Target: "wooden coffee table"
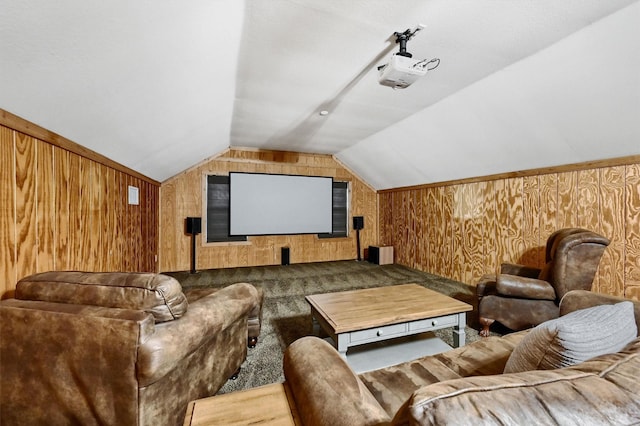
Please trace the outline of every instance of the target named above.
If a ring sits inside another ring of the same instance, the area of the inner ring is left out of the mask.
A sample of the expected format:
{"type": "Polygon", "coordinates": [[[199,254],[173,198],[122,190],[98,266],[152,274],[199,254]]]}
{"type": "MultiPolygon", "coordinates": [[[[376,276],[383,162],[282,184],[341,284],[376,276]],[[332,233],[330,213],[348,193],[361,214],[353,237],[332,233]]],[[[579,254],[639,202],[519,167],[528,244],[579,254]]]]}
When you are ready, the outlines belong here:
{"type": "Polygon", "coordinates": [[[319,326],[333,339],[336,349],[346,359],[347,348],[354,346],[451,327],[453,328],[453,341],[455,347],[464,346],[465,339],[466,312],[471,311],[473,306],[416,284],[399,285],[306,296],[306,300],[310,305],[314,326],[319,326]]]}

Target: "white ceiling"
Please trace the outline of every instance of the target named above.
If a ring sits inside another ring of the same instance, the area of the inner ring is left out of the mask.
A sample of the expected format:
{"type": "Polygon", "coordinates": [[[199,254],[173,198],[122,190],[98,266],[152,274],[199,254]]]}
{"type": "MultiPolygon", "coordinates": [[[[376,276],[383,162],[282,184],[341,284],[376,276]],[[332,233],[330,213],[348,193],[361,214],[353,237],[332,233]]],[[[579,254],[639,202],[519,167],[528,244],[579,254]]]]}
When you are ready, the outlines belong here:
{"type": "Polygon", "coordinates": [[[0,10],[0,107],[77,142],[160,182],[231,146],[333,154],[377,189],[442,181],[540,167],[640,154],[640,0],[323,0],[108,0],[2,0],[0,10]],[[440,58],[441,65],[405,90],[394,90],[377,84],[377,69],[398,49],[392,34],[420,24],[427,26],[407,44],[416,59],[440,58]]]}

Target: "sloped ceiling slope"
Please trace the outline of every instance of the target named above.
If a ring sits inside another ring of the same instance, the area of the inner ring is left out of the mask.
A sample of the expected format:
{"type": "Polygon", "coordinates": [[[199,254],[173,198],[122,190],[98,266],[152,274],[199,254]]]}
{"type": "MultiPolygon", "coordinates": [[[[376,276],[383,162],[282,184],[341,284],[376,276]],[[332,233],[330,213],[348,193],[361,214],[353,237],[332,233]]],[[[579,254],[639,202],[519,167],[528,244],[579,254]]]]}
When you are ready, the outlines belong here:
{"type": "Polygon", "coordinates": [[[6,0],[0,10],[0,107],[28,119],[157,180],[165,179],[230,146],[333,154],[378,189],[432,182],[640,153],[640,79],[640,0],[567,0],[563,1],[493,0],[258,0],[128,1],[6,0]],[[427,26],[407,44],[416,59],[440,58],[440,66],[405,90],[394,90],[377,84],[377,69],[398,49],[392,33],[415,27],[419,22],[427,26]]]}
{"type": "Polygon", "coordinates": [[[87,147],[156,180],[163,180],[228,147],[234,96],[237,60],[244,13],[244,3],[236,0],[134,0],[29,0],[3,0],[0,9],[0,107],[87,147]]]}

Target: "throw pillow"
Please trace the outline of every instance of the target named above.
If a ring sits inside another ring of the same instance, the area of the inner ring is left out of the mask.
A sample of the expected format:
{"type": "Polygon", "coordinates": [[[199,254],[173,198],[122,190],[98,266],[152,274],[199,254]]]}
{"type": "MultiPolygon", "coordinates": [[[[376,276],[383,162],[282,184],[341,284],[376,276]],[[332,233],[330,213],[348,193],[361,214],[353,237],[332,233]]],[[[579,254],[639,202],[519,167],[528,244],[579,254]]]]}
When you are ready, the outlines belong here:
{"type": "Polygon", "coordinates": [[[559,318],[542,323],[530,331],[515,348],[508,360],[505,367],[504,373],[511,373],[534,370],[547,370],[571,366],[600,355],[617,352],[622,349],[637,336],[637,328],[634,315],[634,308],[632,302],[627,301],[612,305],[602,305],[572,312],[559,318]]]}

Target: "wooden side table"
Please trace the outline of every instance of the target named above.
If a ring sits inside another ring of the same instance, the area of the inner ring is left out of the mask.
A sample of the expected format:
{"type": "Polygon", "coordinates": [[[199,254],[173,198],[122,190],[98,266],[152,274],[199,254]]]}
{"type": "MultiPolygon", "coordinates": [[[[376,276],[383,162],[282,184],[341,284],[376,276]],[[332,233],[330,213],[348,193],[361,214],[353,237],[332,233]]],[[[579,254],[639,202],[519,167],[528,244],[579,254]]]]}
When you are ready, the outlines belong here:
{"type": "Polygon", "coordinates": [[[300,424],[293,400],[288,387],[285,383],[277,383],[247,390],[229,393],[192,401],[188,405],[184,422],[184,426],[206,426],[266,425],[289,426],[299,426],[300,424]]]}

